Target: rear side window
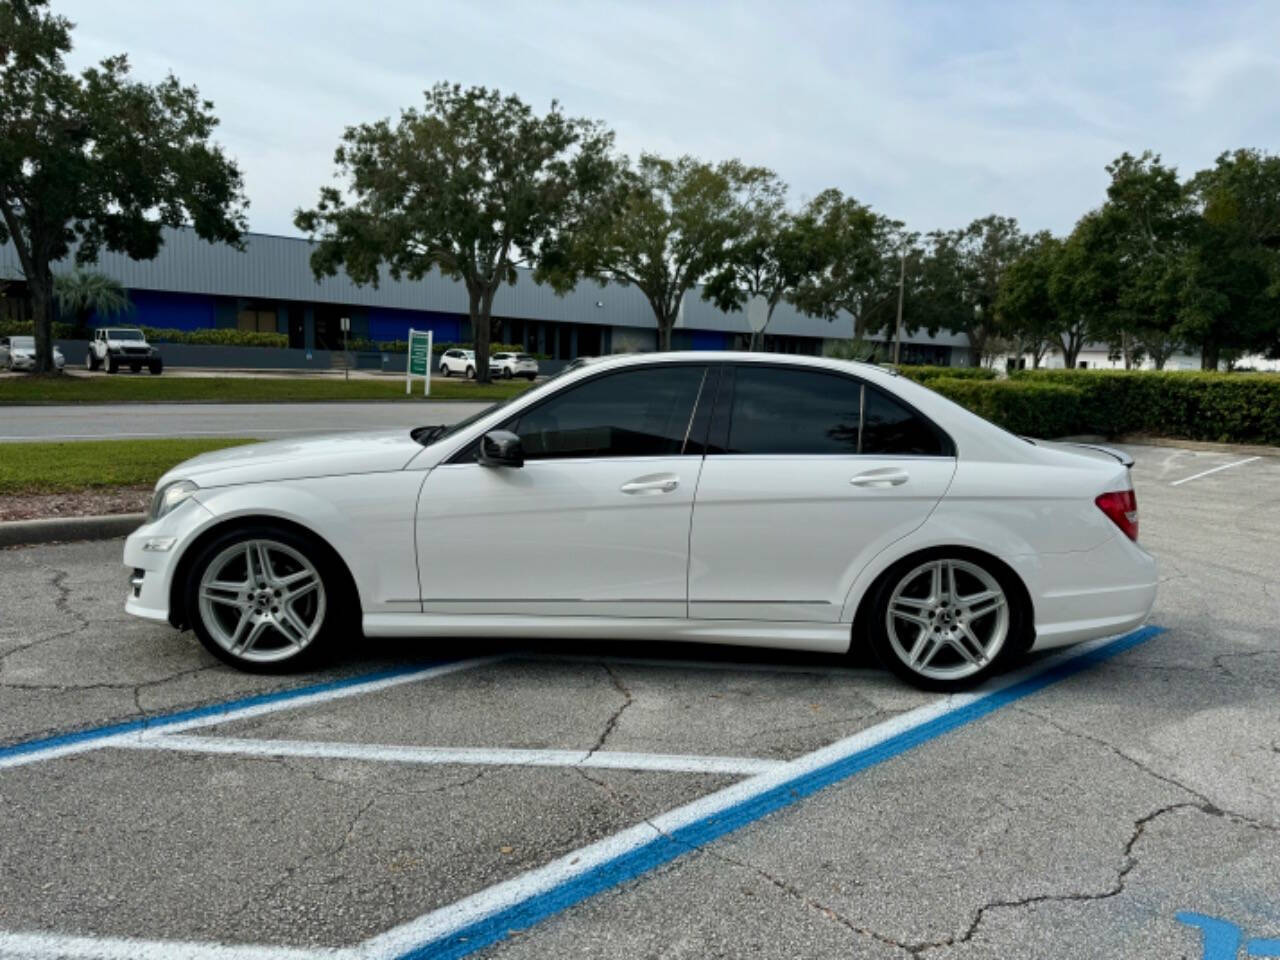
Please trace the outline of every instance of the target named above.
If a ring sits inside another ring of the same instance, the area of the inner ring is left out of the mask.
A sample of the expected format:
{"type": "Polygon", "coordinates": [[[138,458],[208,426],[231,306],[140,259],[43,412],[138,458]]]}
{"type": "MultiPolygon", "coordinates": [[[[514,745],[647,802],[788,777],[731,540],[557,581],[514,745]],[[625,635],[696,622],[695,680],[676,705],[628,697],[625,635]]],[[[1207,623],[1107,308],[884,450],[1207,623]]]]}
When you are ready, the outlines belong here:
{"type": "Polygon", "coordinates": [[[950,439],[932,423],[882,391],[855,378],[825,372],[755,365],[737,367],[728,390],[721,389],[709,444],[711,453],[789,455],[886,455],[953,456],[950,439]],[[720,405],[730,396],[726,415],[720,405]]]}
{"type": "Polygon", "coordinates": [[[865,454],[934,456],[953,456],[950,441],[935,425],[868,383],[865,394],[861,452],[865,454]]]}
{"type": "Polygon", "coordinates": [[[662,456],[681,454],[688,434],[692,414],[706,370],[702,365],[663,365],[659,367],[623,371],[599,377],[563,391],[506,426],[520,436],[526,459],[662,456]]]}
{"type": "Polygon", "coordinates": [[[723,452],[738,454],[857,454],[858,448],[862,383],[849,377],[791,369],[753,365],[737,367],[727,436],[723,452]]]}

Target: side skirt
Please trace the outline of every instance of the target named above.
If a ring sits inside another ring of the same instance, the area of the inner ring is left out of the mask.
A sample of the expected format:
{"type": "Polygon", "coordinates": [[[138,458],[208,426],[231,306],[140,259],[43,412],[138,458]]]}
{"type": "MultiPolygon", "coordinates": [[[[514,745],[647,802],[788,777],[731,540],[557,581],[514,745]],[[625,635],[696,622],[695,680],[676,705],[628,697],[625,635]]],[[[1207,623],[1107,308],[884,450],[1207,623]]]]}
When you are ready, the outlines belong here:
{"type": "Polygon", "coordinates": [[[697,620],[670,618],[619,618],[580,616],[454,615],[408,613],[377,613],[364,615],[362,623],[365,635],[380,637],[500,637],[541,639],[638,640],[728,644],[842,654],[850,648],[851,624],[789,621],[723,620],[697,620]]]}

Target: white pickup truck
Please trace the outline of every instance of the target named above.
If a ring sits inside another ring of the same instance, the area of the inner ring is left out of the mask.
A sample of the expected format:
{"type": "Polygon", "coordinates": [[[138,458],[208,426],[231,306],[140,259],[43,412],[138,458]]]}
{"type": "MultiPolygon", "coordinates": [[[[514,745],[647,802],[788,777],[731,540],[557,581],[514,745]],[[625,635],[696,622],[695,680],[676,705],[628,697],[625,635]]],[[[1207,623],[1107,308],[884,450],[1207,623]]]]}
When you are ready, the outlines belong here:
{"type": "Polygon", "coordinates": [[[86,355],[86,368],[91,371],[105,369],[108,374],[116,373],[121,366],[128,366],[132,372],[139,373],[144,366],[154,375],[160,375],[164,366],[158,349],[148,344],[142,331],[136,328],[100,328],[95,330],[86,355]]]}

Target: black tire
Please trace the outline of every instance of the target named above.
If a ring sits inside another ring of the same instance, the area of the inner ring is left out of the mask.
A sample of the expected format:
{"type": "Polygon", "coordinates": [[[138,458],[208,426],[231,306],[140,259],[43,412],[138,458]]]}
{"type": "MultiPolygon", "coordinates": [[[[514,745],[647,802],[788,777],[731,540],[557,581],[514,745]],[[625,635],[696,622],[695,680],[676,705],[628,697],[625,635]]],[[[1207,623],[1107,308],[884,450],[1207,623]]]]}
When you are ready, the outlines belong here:
{"type": "Polygon", "coordinates": [[[451,370],[446,364],[442,364],[439,369],[440,374],[445,378],[449,378],[451,375],[451,370]]]}
{"type": "Polygon", "coordinates": [[[476,375],[476,371],[474,367],[468,366],[465,372],[465,379],[469,380],[474,379],[476,375]]]}
{"type": "Polygon", "coordinates": [[[920,689],[941,692],[954,692],[974,687],[1007,668],[1025,653],[1034,638],[1032,613],[1023,585],[1007,567],[978,552],[956,548],[927,551],[910,556],[895,564],[877,580],[861,610],[855,627],[866,639],[881,664],[901,679],[920,689]],[[1004,639],[996,652],[981,668],[965,676],[947,678],[925,675],[904,660],[889,637],[888,611],[891,598],[903,580],[923,565],[940,560],[953,561],[967,568],[978,568],[998,584],[1004,596],[1008,614],[1004,639]]]}
{"type": "Polygon", "coordinates": [[[311,669],[328,655],[339,637],[358,638],[360,621],[358,597],[348,572],[331,549],[319,539],[290,527],[263,522],[234,527],[205,543],[187,570],[187,578],[183,588],[183,600],[187,621],[203,646],[218,659],[246,672],[276,674],[311,669]],[[248,660],[231,652],[217,641],[204,621],[199,602],[199,587],[206,568],[227,549],[252,540],[270,540],[296,550],[314,566],[320,577],[325,604],[319,631],[311,641],[297,653],[284,659],[265,661],[248,660]]]}
{"type": "Polygon", "coordinates": [[[118,370],[119,366],[116,358],[109,355],[106,359],[106,370],[108,374],[115,374],[118,370]]]}
{"type": "Polygon", "coordinates": [[[97,357],[91,345],[86,354],[86,367],[88,371],[93,372],[98,370],[100,365],[97,357]]]}
{"type": "Polygon", "coordinates": [[[149,372],[153,375],[160,375],[163,370],[163,361],[160,359],[156,359],[149,362],[149,372]]]}

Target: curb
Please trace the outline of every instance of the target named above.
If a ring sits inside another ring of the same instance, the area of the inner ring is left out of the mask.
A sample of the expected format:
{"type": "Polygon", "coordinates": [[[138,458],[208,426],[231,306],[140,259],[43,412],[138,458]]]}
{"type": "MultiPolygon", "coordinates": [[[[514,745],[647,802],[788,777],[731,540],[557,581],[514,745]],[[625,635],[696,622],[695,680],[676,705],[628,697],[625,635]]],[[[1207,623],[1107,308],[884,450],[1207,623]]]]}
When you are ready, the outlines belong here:
{"type": "Polygon", "coordinates": [[[145,522],[146,515],[142,513],[78,517],[64,517],[30,520],[0,522],[0,547],[31,545],[65,541],[102,540],[120,538],[128,535],[145,522]]]}

